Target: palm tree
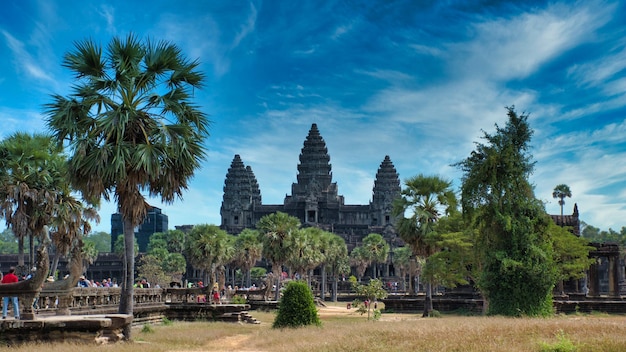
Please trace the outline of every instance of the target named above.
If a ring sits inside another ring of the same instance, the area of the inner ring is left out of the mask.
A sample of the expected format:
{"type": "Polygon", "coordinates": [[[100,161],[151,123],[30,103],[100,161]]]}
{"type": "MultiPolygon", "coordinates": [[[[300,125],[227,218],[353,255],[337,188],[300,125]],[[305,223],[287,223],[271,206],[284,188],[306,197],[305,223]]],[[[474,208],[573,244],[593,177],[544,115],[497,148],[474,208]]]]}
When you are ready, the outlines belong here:
{"type": "MultiPolygon", "coordinates": [[[[205,156],[204,141],[208,134],[208,118],[190,101],[195,89],[202,86],[204,75],[197,71],[198,62],[186,59],[176,45],[163,41],[140,40],[130,33],[124,40],[116,37],[111,40],[104,54],[102,47],[91,40],[77,42],[74,50],[65,55],[63,65],[74,73],[76,81],[69,96],[54,95],[51,103],[46,105],[47,123],[58,140],[69,142],[70,153],[69,168],[72,185],[88,200],[115,198],[124,223],[125,273],[119,311],[126,314],[133,314],[133,289],[135,265],[134,230],[145,218],[149,207],[145,196],[160,196],[163,202],[172,203],[188,187],[189,181],[205,156]]],[[[130,328],[124,330],[125,339],[130,339],[130,328]]]]}
{"type": "MultiPolygon", "coordinates": [[[[399,217],[398,226],[398,232],[403,241],[411,247],[414,255],[427,258],[437,251],[433,238],[434,234],[434,225],[442,214],[447,213],[456,206],[456,198],[451,188],[451,182],[436,176],[425,176],[420,174],[405,181],[406,188],[402,190],[401,195],[394,204],[393,215],[399,217]],[[408,212],[409,218],[405,217],[408,212]]],[[[424,306],[424,316],[430,316],[432,309],[432,284],[427,281],[426,300],[424,306]]]]}
{"type": "Polygon", "coordinates": [[[346,244],[344,239],[334,233],[323,231],[321,239],[321,249],[323,256],[323,261],[321,264],[322,279],[321,292],[321,296],[322,300],[325,300],[326,285],[326,276],[328,272],[331,276],[332,280],[332,300],[336,302],[337,296],[338,275],[349,273],[350,269],[348,262],[348,253],[346,244]]]}
{"type": "Polygon", "coordinates": [[[50,137],[42,134],[30,134],[18,132],[3,140],[0,144],[0,214],[18,239],[18,266],[24,271],[24,239],[29,238],[29,262],[32,266],[34,262],[34,244],[35,238],[41,240],[48,237],[46,227],[50,224],[57,204],[59,191],[66,181],[65,174],[65,164],[66,160],[62,154],[62,148],[56,145],[50,137]]]}
{"type": "Polygon", "coordinates": [[[262,217],[257,224],[257,228],[259,231],[260,239],[263,244],[263,255],[272,265],[272,270],[277,280],[275,295],[275,299],[279,300],[279,292],[282,274],[282,266],[292,254],[290,254],[291,248],[287,247],[293,235],[301,226],[300,221],[296,218],[285,213],[277,212],[262,217]]]}
{"type": "MultiPolygon", "coordinates": [[[[52,231],[51,238],[56,250],[50,272],[53,276],[57,269],[59,258],[64,255],[67,255],[73,246],[77,244],[77,240],[81,239],[91,231],[91,226],[90,221],[94,221],[98,222],[100,219],[96,209],[91,206],[86,206],[72,195],[67,184],[59,194],[58,201],[52,221],[52,231]]],[[[74,259],[83,260],[79,258],[72,258],[74,259]]]]}
{"type": "Polygon", "coordinates": [[[235,252],[234,257],[235,265],[241,268],[245,282],[245,287],[251,287],[251,274],[250,276],[251,269],[262,256],[263,250],[263,246],[259,239],[259,235],[258,231],[250,229],[245,229],[236,237],[234,246],[235,248],[235,252]]]}
{"type": "Polygon", "coordinates": [[[207,283],[211,288],[216,281],[216,274],[220,266],[229,261],[232,254],[229,249],[229,236],[226,232],[215,225],[204,224],[194,226],[190,232],[187,241],[187,252],[191,265],[195,268],[203,272],[203,281],[207,283]]]}
{"type": "MultiPolygon", "coordinates": [[[[394,267],[399,271],[399,275],[402,279],[401,285],[401,289],[404,290],[406,289],[406,277],[409,272],[411,265],[411,258],[412,252],[409,247],[398,247],[393,250],[394,267]]],[[[413,273],[410,273],[409,278],[413,277],[413,273]]]]}
{"type": "Polygon", "coordinates": [[[377,278],[377,264],[386,262],[387,261],[390,248],[389,245],[380,234],[372,233],[364,237],[362,244],[366,251],[369,255],[372,266],[372,278],[377,278]]]}
{"type": "Polygon", "coordinates": [[[554,199],[559,198],[559,203],[561,211],[561,218],[563,218],[563,208],[565,203],[564,199],[567,197],[571,198],[572,194],[570,189],[568,185],[564,184],[558,184],[554,189],[552,195],[554,199]]]}
{"type": "Polygon", "coordinates": [[[355,267],[358,280],[360,282],[366,271],[371,262],[371,257],[364,246],[356,246],[350,253],[350,264],[355,267]]]}
{"type": "Polygon", "coordinates": [[[304,278],[306,275],[309,286],[311,277],[308,275],[308,271],[313,269],[319,265],[323,260],[323,255],[321,249],[321,238],[323,230],[313,227],[309,227],[298,231],[294,231],[288,245],[290,249],[290,255],[285,263],[291,271],[298,273],[300,278],[304,278]]]}

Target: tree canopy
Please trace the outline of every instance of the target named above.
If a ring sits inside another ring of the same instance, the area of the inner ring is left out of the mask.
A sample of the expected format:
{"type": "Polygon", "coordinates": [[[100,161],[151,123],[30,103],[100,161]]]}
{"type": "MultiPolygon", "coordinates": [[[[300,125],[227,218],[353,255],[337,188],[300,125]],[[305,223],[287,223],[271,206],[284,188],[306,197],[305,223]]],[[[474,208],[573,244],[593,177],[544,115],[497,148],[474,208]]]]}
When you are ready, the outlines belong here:
{"type": "Polygon", "coordinates": [[[544,208],[542,202],[535,198],[532,186],[528,180],[534,166],[529,149],[533,132],[529,125],[525,114],[518,115],[512,106],[507,111],[508,119],[504,127],[497,126],[494,134],[484,132],[483,139],[486,143],[476,143],[476,147],[469,157],[457,164],[463,172],[462,197],[463,211],[467,221],[478,231],[474,244],[477,260],[481,262],[482,271],[477,279],[478,286],[487,299],[489,314],[520,315],[546,315],[552,313],[552,292],[557,276],[552,244],[548,229],[551,221],[544,208]]]}

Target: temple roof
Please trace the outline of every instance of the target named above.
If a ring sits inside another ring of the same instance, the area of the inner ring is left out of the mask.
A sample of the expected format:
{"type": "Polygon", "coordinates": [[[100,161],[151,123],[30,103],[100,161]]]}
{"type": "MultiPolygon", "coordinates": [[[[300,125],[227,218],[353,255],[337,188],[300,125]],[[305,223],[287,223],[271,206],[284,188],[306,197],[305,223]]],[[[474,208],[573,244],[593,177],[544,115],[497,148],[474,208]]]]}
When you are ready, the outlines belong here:
{"type": "Polygon", "coordinates": [[[307,186],[315,179],[322,189],[327,189],[332,181],[332,176],[330,158],[326,145],[315,123],[313,123],[304,143],[299,159],[297,180],[300,185],[307,186]]]}

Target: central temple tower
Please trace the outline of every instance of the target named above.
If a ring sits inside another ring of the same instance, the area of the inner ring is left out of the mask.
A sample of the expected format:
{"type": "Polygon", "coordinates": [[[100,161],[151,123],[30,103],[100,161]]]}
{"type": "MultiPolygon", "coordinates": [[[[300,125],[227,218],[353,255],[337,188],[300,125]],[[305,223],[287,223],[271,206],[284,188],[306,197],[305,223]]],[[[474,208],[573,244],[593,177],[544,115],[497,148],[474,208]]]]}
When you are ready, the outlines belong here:
{"type": "Polygon", "coordinates": [[[221,213],[222,218],[221,227],[229,233],[236,234],[247,228],[254,228],[261,217],[279,211],[298,218],[303,226],[314,226],[337,234],[343,237],[351,249],[370,233],[379,233],[389,240],[395,237],[394,219],[391,214],[393,201],[400,196],[400,183],[399,176],[389,156],[385,156],[376,174],[372,194],[372,200],[367,205],[344,205],[344,197],[338,194],[338,185],[332,181],[332,168],[327,146],[318,129],[317,124],[313,123],[304,142],[299,157],[297,180],[291,187],[291,195],[286,195],[283,204],[271,205],[261,204],[261,195],[258,183],[250,166],[245,166],[240,156],[236,154],[226,176],[221,213]]]}

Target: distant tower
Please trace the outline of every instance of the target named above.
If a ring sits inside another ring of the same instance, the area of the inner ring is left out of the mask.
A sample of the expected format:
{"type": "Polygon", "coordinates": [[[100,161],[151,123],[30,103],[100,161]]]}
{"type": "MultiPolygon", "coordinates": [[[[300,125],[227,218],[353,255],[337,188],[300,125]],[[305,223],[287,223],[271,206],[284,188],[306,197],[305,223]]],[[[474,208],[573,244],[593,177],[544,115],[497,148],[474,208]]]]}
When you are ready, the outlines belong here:
{"type": "Polygon", "coordinates": [[[250,166],[245,166],[241,159],[240,154],[235,156],[227,173],[225,181],[223,200],[220,211],[222,222],[221,227],[230,233],[238,233],[247,227],[254,227],[253,216],[255,206],[261,205],[261,195],[258,183],[254,174],[250,166]]]}
{"type": "MultiPolygon", "coordinates": [[[[155,207],[148,207],[146,217],[140,225],[134,229],[135,236],[139,248],[139,252],[146,252],[151,235],[158,232],[166,232],[168,229],[168,216],[162,213],[162,209],[155,207]]],[[[115,213],[111,215],[111,247],[114,252],[115,248],[115,243],[119,235],[123,235],[123,221],[121,213],[115,213]]]]}
{"type": "Polygon", "coordinates": [[[325,223],[331,219],[325,218],[324,213],[320,213],[320,209],[336,208],[342,199],[337,194],[337,184],[332,182],[332,174],[330,160],[325,142],[321,136],[316,124],[313,123],[299,155],[297,182],[292,184],[292,195],[285,198],[285,208],[290,215],[297,216],[302,222],[310,224],[325,223]],[[299,209],[297,213],[293,213],[295,209],[299,209]],[[304,213],[299,213],[304,209],[304,213]]]}
{"type": "Polygon", "coordinates": [[[392,215],[393,201],[400,196],[401,190],[399,176],[388,154],[382,162],[377,172],[373,190],[373,199],[370,205],[372,226],[385,226],[393,223],[392,215]]]}

